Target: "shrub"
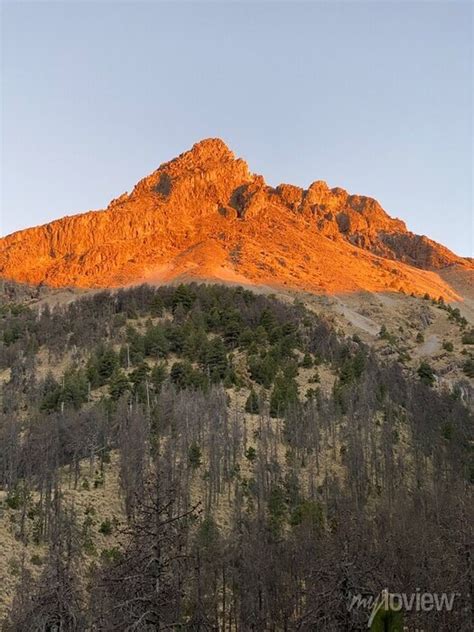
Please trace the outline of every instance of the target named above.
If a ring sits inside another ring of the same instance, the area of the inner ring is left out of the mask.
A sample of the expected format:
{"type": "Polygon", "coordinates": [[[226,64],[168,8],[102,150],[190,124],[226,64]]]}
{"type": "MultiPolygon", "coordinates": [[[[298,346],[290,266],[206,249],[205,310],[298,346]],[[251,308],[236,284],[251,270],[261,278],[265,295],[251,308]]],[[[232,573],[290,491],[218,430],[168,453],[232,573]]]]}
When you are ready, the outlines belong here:
{"type": "Polygon", "coordinates": [[[109,549],[103,549],[100,554],[101,560],[105,562],[116,563],[121,559],[122,555],[120,551],[117,547],[113,547],[109,549]]]}
{"type": "Polygon", "coordinates": [[[21,569],[20,564],[18,560],[12,557],[8,561],[8,566],[10,574],[14,576],[19,576],[21,571],[21,569]]]}
{"type": "Polygon", "coordinates": [[[403,350],[399,353],[398,358],[398,362],[403,363],[409,362],[411,360],[411,356],[410,355],[406,350],[403,350]]]}
{"type": "Polygon", "coordinates": [[[18,491],[14,490],[9,492],[5,500],[7,506],[11,509],[15,510],[19,508],[20,506],[20,495],[18,491]]]}
{"type": "Polygon", "coordinates": [[[101,524],[99,528],[99,532],[102,534],[107,536],[111,534],[113,530],[112,523],[109,518],[106,518],[101,524]]]}
{"type": "Polygon", "coordinates": [[[450,341],[444,341],[442,346],[444,347],[442,348],[449,352],[452,352],[454,349],[453,343],[450,341]]]}
{"type": "Polygon", "coordinates": [[[296,505],[291,514],[289,521],[291,526],[296,527],[306,523],[312,528],[320,528],[323,524],[323,511],[320,504],[311,500],[303,500],[296,505]]]}
{"type": "Polygon", "coordinates": [[[462,343],[467,345],[471,345],[474,344],[474,328],[469,331],[464,333],[462,337],[462,343]]]}
{"type": "Polygon", "coordinates": [[[465,317],[462,316],[460,311],[459,308],[453,308],[450,305],[446,306],[446,311],[448,311],[449,315],[449,320],[452,321],[456,322],[461,328],[463,328],[467,325],[467,321],[465,317]]]}
{"type": "Polygon", "coordinates": [[[386,324],[383,324],[379,332],[379,338],[383,340],[387,340],[392,345],[396,344],[396,338],[393,334],[388,331],[385,325],[386,324]]]}
{"type": "Polygon", "coordinates": [[[430,365],[424,360],[420,365],[417,371],[419,377],[421,381],[429,386],[433,386],[435,379],[435,375],[434,371],[430,365]]]}
{"type": "Polygon", "coordinates": [[[245,453],[245,457],[251,462],[254,462],[257,456],[257,453],[254,447],[250,446],[246,451],[245,453]]]}
{"type": "Polygon", "coordinates": [[[448,441],[452,440],[454,433],[454,429],[452,424],[450,423],[445,423],[442,428],[442,435],[444,439],[448,441]]]}
{"type": "Polygon", "coordinates": [[[463,368],[463,372],[470,378],[474,378],[474,358],[470,358],[464,363],[463,368]]]}

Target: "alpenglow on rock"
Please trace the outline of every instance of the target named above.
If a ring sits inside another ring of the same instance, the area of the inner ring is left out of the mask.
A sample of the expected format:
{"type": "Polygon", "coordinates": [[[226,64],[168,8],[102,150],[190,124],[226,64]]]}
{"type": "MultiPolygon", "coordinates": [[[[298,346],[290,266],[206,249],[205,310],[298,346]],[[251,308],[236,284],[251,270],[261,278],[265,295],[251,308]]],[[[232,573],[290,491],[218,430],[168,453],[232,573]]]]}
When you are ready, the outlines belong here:
{"type": "Polygon", "coordinates": [[[361,291],[403,291],[455,299],[457,293],[437,273],[450,265],[472,271],[473,264],[427,238],[410,233],[402,221],[390,217],[373,198],[349,194],[341,188],[329,188],[323,181],[315,181],[306,189],[287,184],[269,187],[262,176],[251,173],[245,161],[236,157],[220,139],[208,139],[195,144],[191,150],[164,164],[137,184],[132,191],[112,201],[106,209],[63,218],[41,226],[19,231],[0,240],[0,275],[4,278],[32,284],[43,283],[52,286],[113,287],[142,282],[166,282],[178,279],[219,280],[254,285],[292,288],[324,293],[361,291]]]}

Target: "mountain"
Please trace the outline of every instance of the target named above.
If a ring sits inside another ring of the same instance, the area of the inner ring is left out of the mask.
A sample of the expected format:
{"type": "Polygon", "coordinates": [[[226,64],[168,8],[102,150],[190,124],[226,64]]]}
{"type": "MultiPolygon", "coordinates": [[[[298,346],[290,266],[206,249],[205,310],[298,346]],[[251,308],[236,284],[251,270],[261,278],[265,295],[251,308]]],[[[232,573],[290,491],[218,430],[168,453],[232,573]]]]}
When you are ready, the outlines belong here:
{"type": "MultiPolygon", "coordinates": [[[[473,486],[474,314],[473,265],[431,240],[410,233],[402,221],[390,217],[376,201],[316,182],[306,190],[286,184],[271,188],[219,140],[206,140],[160,168],[101,211],[91,212],[16,233],[0,240],[0,456],[0,545],[5,562],[0,564],[0,630],[46,630],[217,630],[330,631],[366,629],[372,612],[357,601],[367,595],[375,601],[382,588],[415,597],[423,584],[437,595],[454,595],[451,610],[406,611],[403,616],[407,628],[443,631],[470,629],[473,600],[466,552],[474,517],[473,486]],[[229,283],[184,282],[192,280],[222,280],[229,283]]],[[[395,624],[390,610],[380,609],[373,625],[395,624]]]]}
{"type": "Polygon", "coordinates": [[[313,182],[307,190],[288,184],[269,187],[262,176],[251,173],[246,163],[235,156],[220,139],[208,139],[195,144],[191,150],[164,164],[137,184],[132,191],[112,201],[106,209],[63,218],[41,226],[19,231],[0,240],[0,274],[3,278],[31,284],[44,284],[56,287],[115,287],[146,281],[159,282],[181,279],[204,279],[302,289],[322,293],[340,293],[360,290],[379,291],[401,291],[457,300],[457,291],[440,276],[449,267],[472,273],[473,264],[426,237],[412,234],[401,220],[391,218],[375,199],[348,193],[340,188],[330,188],[322,181],[313,182]]]}

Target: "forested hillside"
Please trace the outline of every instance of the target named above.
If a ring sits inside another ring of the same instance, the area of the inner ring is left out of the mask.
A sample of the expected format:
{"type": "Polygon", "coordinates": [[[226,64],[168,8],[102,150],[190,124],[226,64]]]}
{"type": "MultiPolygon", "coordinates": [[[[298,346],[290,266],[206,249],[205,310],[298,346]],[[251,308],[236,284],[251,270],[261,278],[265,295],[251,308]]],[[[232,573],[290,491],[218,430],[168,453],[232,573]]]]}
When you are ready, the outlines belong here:
{"type": "Polygon", "coordinates": [[[28,307],[17,294],[4,298],[0,318],[0,379],[2,383],[0,423],[0,538],[4,551],[0,600],[5,631],[53,630],[72,631],[95,630],[345,631],[367,629],[368,610],[347,608],[352,595],[420,591],[460,593],[452,611],[408,613],[405,624],[425,630],[471,631],[473,620],[473,572],[470,546],[474,521],[472,486],[474,480],[472,418],[457,389],[436,389],[430,371],[415,371],[394,360],[382,358],[356,336],[348,337],[297,302],[292,305],[242,289],[192,284],[157,288],[146,286],[89,295],[65,305],[28,307]]]}

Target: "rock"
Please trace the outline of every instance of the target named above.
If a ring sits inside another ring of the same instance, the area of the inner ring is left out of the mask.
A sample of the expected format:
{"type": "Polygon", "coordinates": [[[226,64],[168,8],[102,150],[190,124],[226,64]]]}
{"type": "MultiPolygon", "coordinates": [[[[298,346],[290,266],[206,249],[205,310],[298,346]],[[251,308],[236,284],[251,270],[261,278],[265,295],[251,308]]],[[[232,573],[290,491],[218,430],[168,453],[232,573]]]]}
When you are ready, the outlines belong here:
{"type": "Polygon", "coordinates": [[[221,139],[208,139],[195,144],[192,149],[164,164],[136,185],[131,193],[125,193],[111,202],[105,211],[85,213],[14,233],[0,240],[0,274],[3,278],[36,285],[91,287],[108,287],[147,281],[165,282],[178,277],[213,279],[243,283],[292,287],[320,293],[397,290],[453,299],[458,298],[455,292],[435,271],[448,266],[474,267],[471,261],[458,257],[447,249],[425,237],[412,234],[400,220],[391,218],[374,199],[349,193],[341,188],[330,189],[324,181],[314,181],[307,190],[284,183],[274,188],[268,186],[262,176],[251,173],[245,161],[236,157],[221,139]]]}

